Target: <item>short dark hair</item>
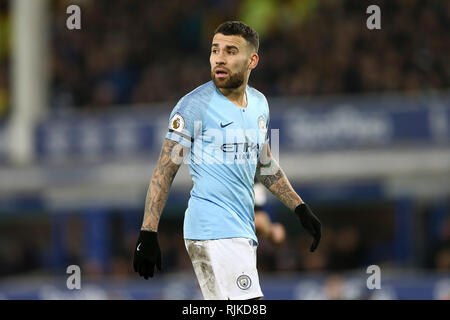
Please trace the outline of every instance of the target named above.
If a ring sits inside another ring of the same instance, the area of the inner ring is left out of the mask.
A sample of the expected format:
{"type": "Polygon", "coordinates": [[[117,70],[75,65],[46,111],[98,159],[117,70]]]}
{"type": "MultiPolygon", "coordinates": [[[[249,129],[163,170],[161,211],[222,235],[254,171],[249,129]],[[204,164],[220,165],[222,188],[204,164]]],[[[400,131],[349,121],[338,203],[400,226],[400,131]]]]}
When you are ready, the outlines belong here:
{"type": "Polygon", "coordinates": [[[244,23],[240,21],[227,21],[218,26],[214,33],[215,34],[220,33],[224,35],[237,35],[241,36],[254,47],[255,51],[258,52],[259,46],[259,36],[257,32],[252,28],[244,23]]]}

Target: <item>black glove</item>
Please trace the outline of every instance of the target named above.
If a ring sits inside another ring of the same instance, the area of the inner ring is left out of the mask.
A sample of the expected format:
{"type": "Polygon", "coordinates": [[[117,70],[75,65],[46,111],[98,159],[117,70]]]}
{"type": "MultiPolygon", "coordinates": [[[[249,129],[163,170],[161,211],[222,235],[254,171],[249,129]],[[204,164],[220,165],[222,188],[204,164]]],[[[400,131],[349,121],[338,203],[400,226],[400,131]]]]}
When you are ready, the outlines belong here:
{"type": "Polygon", "coordinates": [[[310,248],[310,252],[314,252],[318,246],[321,238],[321,223],[319,219],[315,216],[309,207],[306,203],[302,203],[296,207],[295,212],[299,218],[302,225],[309,233],[313,236],[314,240],[310,248]]]}
{"type": "Polygon", "coordinates": [[[145,231],[141,230],[135,249],[133,263],[134,271],[139,273],[139,275],[143,277],[147,280],[149,276],[153,278],[155,264],[159,271],[161,271],[161,253],[156,232],[149,231],[145,231]]]}

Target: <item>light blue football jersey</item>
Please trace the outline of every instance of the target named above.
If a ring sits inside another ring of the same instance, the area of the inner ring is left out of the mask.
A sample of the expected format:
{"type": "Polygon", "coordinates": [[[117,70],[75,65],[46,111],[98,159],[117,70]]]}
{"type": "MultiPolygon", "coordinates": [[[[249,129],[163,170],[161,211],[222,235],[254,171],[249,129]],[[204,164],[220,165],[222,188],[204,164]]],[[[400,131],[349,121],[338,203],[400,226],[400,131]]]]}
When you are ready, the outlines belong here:
{"type": "Polygon", "coordinates": [[[239,237],[252,239],[257,243],[254,221],[254,178],[260,150],[268,140],[269,109],[267,100],[263,94],[250,86],[246,87],[247,107],[242,109],[234,104],[218,90],[212,80],[197,88],[180,99],[170,115],[169,128],[166,138],[173,140],[190,149],[190,157],[187,157],[193,185],[184,219],[184,239],[204,240],[239,237]]]}

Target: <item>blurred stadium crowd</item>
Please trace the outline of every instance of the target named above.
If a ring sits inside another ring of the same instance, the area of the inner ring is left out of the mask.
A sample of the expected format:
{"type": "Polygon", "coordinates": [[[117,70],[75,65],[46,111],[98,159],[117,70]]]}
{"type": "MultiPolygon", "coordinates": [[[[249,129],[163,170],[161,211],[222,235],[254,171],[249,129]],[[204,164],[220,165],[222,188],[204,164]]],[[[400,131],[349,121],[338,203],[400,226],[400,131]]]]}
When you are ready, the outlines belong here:
{"type": "MultiPolygon", "coordinates": [[[[305,0],[299,1],[271,0],[222,0],[112,1],[100,0],[79,2],[82,12],[82,31],[69,31],[66,27],[66,9],[73,1],[56,0],[52,2],[51,21],[51,76],[52,82],[51,99],[54,108],[75,107],[86,109],[96,109],[119,104],[141,104],[176,100],[200,84],[209,80],[209,45],[214,29],[223,21],[237,18],[249,23],[259,31],[261,39],[260,52],[260,67],[253,72],[251,84],[268,96],[323,95],[402,90],[412,93],[432,88],[447,88],[450,84],[450,70],[448,59],[450,40],[450,3],[446,1],[405,0],[377,1],[382,9],[382,31],[371,31],[366,28],[366,8],[368,4],[364,1],[305,0]]],[[[4,30],[8,30],[7,0],[0,0],[0,115],[7,111],[7,38],[4,30]]]]}
{"type": "Polygon", "coordinates": [[[69,32],[64,28],[65,2],[55,7],[53,73],[53,95],[55,107],[65,102],[77,106],[97,107],[127,103],[143,103],[176,100],[200,84],[209,80],[209,46],[214,29],[223,21],[237,17],[254,22],[261,35],[260,54],[262,63],[252,76],[251,84],[268,96],[316,95],[396,90],[414,91],[432,88],[444,88],[450,85],[450,67],[447,61],[450,42],[450,4],[445,1],[383,1],[383,32],[372,32],[365,27],[366,17],[364,3],[356,1],[316,1],[220,1],[182,1],[177,0],[150,2],[120,0],[116,1],[90,1],[83,4],[83,32],[69,32]],[[266,11],[270,11],[272,19],[262,19],[258,14],[266,11]]]}
{"type": "MultiPolygon", "coordinates": [[[[333,218],[326,214],[326,210],[321,210],[321,214],[327,221],[327,225],[323,231],[324,236],[318,251],[313,254],[309,253],[311,238],[303,232],[299,223],[293,215],[281,222],[287,229],[287,239],[280,244],[276,244],[265,238],[259,236],[258,259],[258,269],[263,273],[294,274],[300,272],[339,272],[365,269],[369,265],[374,264],[388,268],[402,267],[395,262],[395,255],[392,251],[391,242],[395,235],[392,229],[392,218],[388,211],[372,214],[375,218],[372,222],[365,216],[361,216],[353,223],[349,223],[350,216],[344,214],[338,218],[342,221],[336,224],[332,222],[333,218]],[[379,226],[374,228],[374,222],[379,226]]],[[[123,213],[111,212],[108,222],[109,236],[106,268],[100,265],[98,260],[86,258],[85,247],[91,245],[86,241],[83,216],[74,212],[68,219],[59,244],[55,242],[53,226],[49,219],[31,217],[17,221],[13,219],[3,221],[0,227],[0,278],[25,275],[48,275],[61,273],[65,269],[58,266],[53,271],[52,256],[55,246],[62,245],[64,254],[61,262],[65,265],[75,264],[80,266],[86,276],[101,276],[106,275],[119,278],[134,278],[131,262],[138,226],[127,231],[124,227],[123,213]]],[[[166,215],[161,221],[159,239],[163,256],[163,274],[175,272],[192,272],[192,266],[186,252],[181,232],[182,218],[171,218],[166,215]]],[[[450,216],[440,226],[437,239],[423,244],[428,247],[426,256],[412,263],[415,268],[447,273],[450,269],[450,216]]],[[[135,212],[135,219],[140,221],[141,212],[135,212]]]]}

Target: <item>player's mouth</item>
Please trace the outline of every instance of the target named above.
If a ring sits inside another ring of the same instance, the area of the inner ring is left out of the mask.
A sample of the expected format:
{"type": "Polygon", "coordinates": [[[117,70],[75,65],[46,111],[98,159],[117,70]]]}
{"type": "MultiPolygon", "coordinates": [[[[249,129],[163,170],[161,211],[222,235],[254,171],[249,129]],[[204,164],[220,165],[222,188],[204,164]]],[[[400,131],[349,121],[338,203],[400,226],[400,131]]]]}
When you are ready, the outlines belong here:
{"type": "Polygon", "coordinates": [[[215,74],[217,78],[224,78],[228,75],[228,71],[224,69],[220,68],[216,68],[215,70],[215,74]]]}

